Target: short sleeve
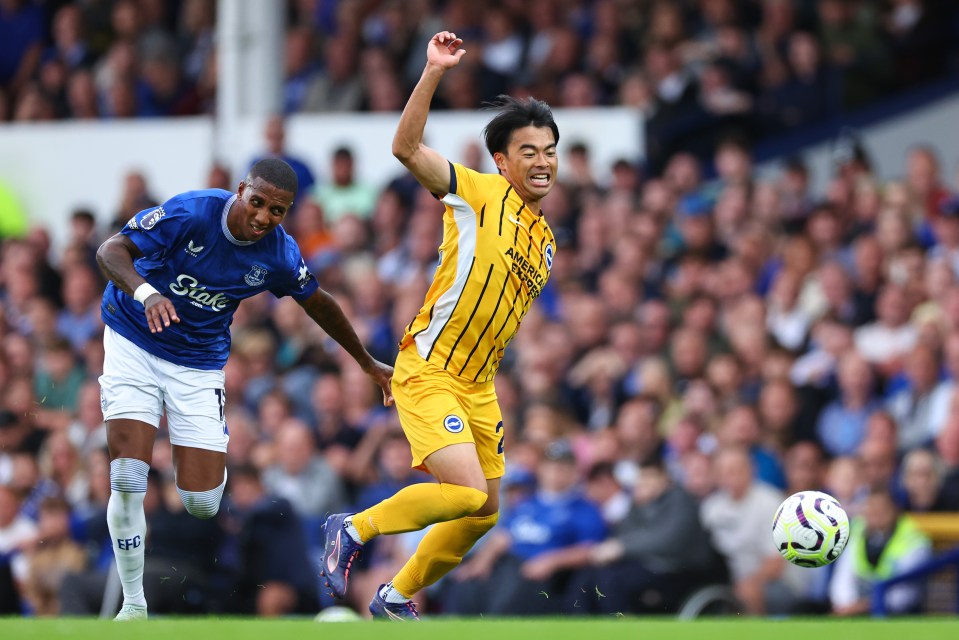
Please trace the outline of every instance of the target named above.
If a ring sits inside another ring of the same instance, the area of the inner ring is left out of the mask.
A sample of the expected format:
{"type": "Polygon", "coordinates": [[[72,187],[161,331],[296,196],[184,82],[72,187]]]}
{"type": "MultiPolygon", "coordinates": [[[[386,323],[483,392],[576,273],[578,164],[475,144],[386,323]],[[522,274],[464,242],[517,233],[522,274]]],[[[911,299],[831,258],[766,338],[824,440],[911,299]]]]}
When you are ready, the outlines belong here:
{"type": "Polygon", "coordinates": [[[184,200],[179,196],[175,196],[159,206],[143,210],[132,217],[120,232],[131,239],[145,256],[151,256],[161,254],[169,248],[178,244],[189,230],[191,218],[190,212],[184,205],[184,200]]]}
{"type": "Polygon", "coordinates": [[[598,542],[604,540],[607,535],[607,528],[598,509],[590,503],[585,501],[580,504],[578,510],[580,515],[575,520],[577,532],[578,542],[598,542]]]}
{"type": "Polygon", "coordinates": [[[317,280],[310,270],[302,256],[298,246],[291,238],[287,238],[286,249],[286,264],[284,274],[270,290],[276,297],[283,297],[289,295],[299,302],[308,298],[319,289],[317,280]]]}
{"type": "Polygon", "coordinates": [[[457,195],[469,204],[474,211],[480,211],[485,203],[490,189],[489,181],[492,176],[475,171],[460,164],[451,164],[451,184],[450,193],[457,195]]]}

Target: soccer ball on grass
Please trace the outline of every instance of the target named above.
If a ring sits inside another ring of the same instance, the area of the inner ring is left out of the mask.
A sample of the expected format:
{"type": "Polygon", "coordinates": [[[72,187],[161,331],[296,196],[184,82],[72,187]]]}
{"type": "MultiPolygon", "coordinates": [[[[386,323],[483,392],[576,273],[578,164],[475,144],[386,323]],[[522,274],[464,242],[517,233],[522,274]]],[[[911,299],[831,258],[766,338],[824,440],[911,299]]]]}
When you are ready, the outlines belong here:
{"type": "Polygon", "coordinates": [[[330,606],[320,611],[314,618],[314,622],[349,622],[358,621],[362,619],[353,609],[345,606],[330,606]]]}
{"type": "Polygon", "coordinates": [[[848,516],[838,501],[830,495],[816,491],[804,491],[793,494],[782,503],[775,514],[772,525],[773,542],[784,558],[793,564],[804,567],[821,567],[834,562],[842,553],[848,540],[849,532],[848,516]]]}

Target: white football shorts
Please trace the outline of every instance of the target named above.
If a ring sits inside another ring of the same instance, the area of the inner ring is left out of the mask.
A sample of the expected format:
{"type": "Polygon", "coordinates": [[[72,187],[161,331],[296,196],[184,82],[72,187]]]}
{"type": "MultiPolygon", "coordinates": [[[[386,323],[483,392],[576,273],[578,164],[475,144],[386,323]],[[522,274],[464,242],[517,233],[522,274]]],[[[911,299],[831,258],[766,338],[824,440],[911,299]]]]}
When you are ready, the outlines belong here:
{"type": "Polygon", "coordinates": [[[132,419],[158,427],[165,407],[170,441],[174,445],[226,452],[229,436],[224,417],[225,395],[225,373],[221,370],[201,370],[178,365],[150,354],[107,326],[104,330],[104,361],[103,374],[99,379],[104,420],[119,419],[132,419]]]}

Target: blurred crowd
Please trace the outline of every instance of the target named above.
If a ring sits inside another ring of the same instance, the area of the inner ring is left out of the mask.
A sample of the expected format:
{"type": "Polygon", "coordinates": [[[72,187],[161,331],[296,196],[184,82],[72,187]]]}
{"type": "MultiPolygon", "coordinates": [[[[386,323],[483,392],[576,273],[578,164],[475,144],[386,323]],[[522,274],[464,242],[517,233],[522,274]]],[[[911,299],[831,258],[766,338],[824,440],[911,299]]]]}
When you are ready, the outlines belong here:
{"type": "MultiPolygon", "coordinates": [[[[694,585],[728,583],[748,613],[867,612],[870,584],[929,557],[930,545],[904,513],[959,510],[959,179],[952,162],[922,145],[906,150],[906,173],[883,182],[876,167],[901,158],[872,158],[865,143],[848,134],[837,141],[826,192],[814,193],[802,158],[790,158],[769,178],[757,179],[747,139],[732,134],[713,144],[707,161],[685,150],[663,153],[661,171],[645,171],[626,158],[594,175],[588,140],[562,140],[563,178],[542,205],[558,242],[550,279],[509,349],[496,382],[505,420],[507,465],[501,525],[442,585],[421,595],[428,612],[503,614],[653,612],[673,610],[694,585]],[[769,540],[771,517],[785,495],[808,488],[829,491],[854,516],[856,536],[835,568],[816,571],[787,566],[769,540]]],[[[471,3],[306,1],[290,5],[286,111],[399,109],[418,68],[422,42],[441,24],[464,36],[471,53],[441,87],[443,107],[471,109],[497,92],[534,93],[560,106],[626,104],[639,108],[663,129],[687,132],[713,117],[792,126],[936,75],[950,65],[952,3],[912,0],[877,3],[846,0],[651,2],[584,1],[471,3]]],[[[146,595],[156,613],[311,613],[331,604],[318,581],[318,527],[329,512],[362,509],[427,476],[409,468],[411,457],[394,410],[381,407],[378,389],[290,300],[262,296],[243,302],[233,321],[233,348],[226,368],[229,484],[218,519],[201,522],[184,513],[174,487],[169,443],[161,426],[148,491],[146,595]]],[[[66,246],[53,253],[48,230],[38,227],[2,239],[0,260],[0,611],[47,615],[99,613],[112,559],[104,522],[110,474],[97,380],[103,360],[97,245],[139,211],[172,196],[152,191],[148,174],[125,175],[121,201],[72,212],[66,246]]],[[[0,46],[0,102],[14,119],[182,114],[205,111],[213,96],[212,1],[0,2],[0,42],[15,24],[22,51],[0,46]]],[[[350,147],[338,148],[321,168],[287,153],[282,116],[266,123],[263,152],[291,162],[303,189],[285,223],[323,287],[335,295],[373,356],[391,363],[403,329],[419,308],[435,267],[444,207],[402,172],[381,189],[358,180],[350,147]]],[[[351,576],[358,611],[408,556],[420,533],[377,539],[351,576]]],[[[906,613],[922,608],[920,590],[890,591],[889,610],[906,613]]],[[[216,165],[195,186],[233,189],[241,178],[216,165]]],[[[473,145],[451,160],[488,172],[493,164],[473,145]]]]}
{"type": "MultiPolygon", "coordinates": [[[[657,167],[676,150],[695,146],[704,151],[729,129],[759,136],[826,119],[884,96],[942,77],[959,65],[959,8],[948,0],[506,0],[482,3],[465,0],[294,0],[287,1],[282,106],[284,112],[400,111],[421,70],[427,39],[444,28],[464,38],[469,54],[441,86],[435,108],[471,109],[501,93],[533,94],[557,107],[621,105],[636,109],[649,120],[648,156],[657,167]]],[[[0,19],[0,121],[150,117],[212,113],[216,95],[215,0],[1,0],[0,19]]]]}
{"type": "MultiPolygon", "coordinates": [[[[838,141],[827,192],[812,193],[803,160],[792,157],[769,179],[757,179],[748,148],[734,138],[719,144],[709,168],[684,152],[671,157],[661,177],[645,177],[631,162],[619,161],[603,176],[591,175],[588,142],[570,141],[560,159],[570,169],[542,204],[558,241],[550,279],[506,356],[496,383],[507,429],[504,512],[499,529],[422,604],[435,612],[524,614],[671,610],[696,585],[727,582],[750,613],[828,610],[852,614],[866,611],[870,583],[929,557],[930,544],[901,513],[959,509],[959,196],[934,151],[919,145],[907,151],[905,176],[880,182],[867,147],[849,135],[838,141]],[[788,567],[770,542],[769,520],[785,494],[810,488],[829,491],[857,518],[855,542],[833,571],[788,567]]],[[[230,481],[219,519],[199,522],[183,512],[174,489],[169,443],[162,427],[152,463],[146,592],[156,612],[306,613],[330,604],[317,584],[318,528],[327,513],[361,509],[426,476],[409,468],[411,458],[394,410],[382,407],[378,390],[344,353],[289,300],[263,295],[241,303],[233,324],[233,346],[226,370],[230,481]]],[[[93,256],[99,243],[138,211],[163,201],[135,171],[124,178],[123,197],[110,211],[75,210],[66,247],[53,256],[47,231],[40,227],[4,240],[0,254],[0,560],[9,573],[7,606],[41,614],[98,612],[111,558],[104,525],[109,473],[97,380],[102,365],[101,278],[93,256]]],[[[442,205],[403,172],[378,189],[357,180],[349,147],[338,148],[321,170],[285,152],[283,118],[266,122],[263,153],[285,157],[314,183],[284,221],[322,285],[336,296],[372,354],[390,363],[403,330],[425,297],[442,231],[442,205]]],[[[398,568],[418,540],[418,533],[376,540],[354,572],[356,608],[398,568]]],[[[215,166],[196,186],[230,188],[235,179],[215,166]]],[[[492,164],[472,146],[456,159],[488,172],[492,164]]],[[[916,592],[895,596],[893,610],[915,611],[923,598],[916,592]]]]}

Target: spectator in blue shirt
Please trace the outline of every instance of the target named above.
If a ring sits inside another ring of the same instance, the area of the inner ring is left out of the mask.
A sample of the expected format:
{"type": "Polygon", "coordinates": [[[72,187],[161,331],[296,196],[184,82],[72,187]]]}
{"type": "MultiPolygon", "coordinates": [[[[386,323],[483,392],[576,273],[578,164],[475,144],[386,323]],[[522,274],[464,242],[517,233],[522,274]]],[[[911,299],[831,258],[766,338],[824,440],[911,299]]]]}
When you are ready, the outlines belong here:
{"type": "Polygon", "coordinates": [[[37,4],[24,0],[1,0],[0,5],[0,40],[3,44],[0,48],[0,89],[7,89],[15,96],[33,75],[38,66],[42,52],[43,38],[43,11],[37,4]]]}
{"type": "Polygon", "coordinates": [[[607,527],[597,506],[588,501],[578,487],[579,475],[573,450],[567,441],[555,441],[548,446],[537,471],[538,488],[534,495],[518,504],[505,516],[486,543],[452,575],[454,582],[449,590],[447,604],[450,613],[463,615],[485,613],[495,615],[547,615],[561,612],[563,601],[562,595],[570,576],[570,568],[581,555],[582,549],[603,540],[607,534],[607,527]]]}
{"type": "Polygon", "coordinates": [[[831,456],[849,455],[855,452],[865,435],[866,422],[872,413],[881,408],[879,401],[873,394],[873,375],[869,364],[857,353],[850,351],[841,358],[838,370],[839,397],[827,405],[819,416],[816,428],[817,437],[826,452],[831,456]]]}
{"type": "Polygon", "coordinates": [[[230,470],[231,500],[227,525],[236,533],[235,574],[225,601],[226,609],[233,614],[254,612],[258,615],[272,616],[293,613],[314,613],[318,605],[317,580],[314,567],[309,558],[308,547],[302,523],[292,506],[285,498],[268,495],[265,491],[258,471],[252,466],[241,465],[230,470]]]}
{"type": "Polygon", "coordinates": [[[285,119],[280,115],[274,115],[269,118],[264,129],[264,139],[266,143],[266,151],[251,162],[251,166],[260,160],[270,157],[281,159],[290,165],[297,177],[298,183],[298,192],[302,194],[311,194],[316,181],[315,176],[305,160],[287,153],[286,140],[285,119]]]}

